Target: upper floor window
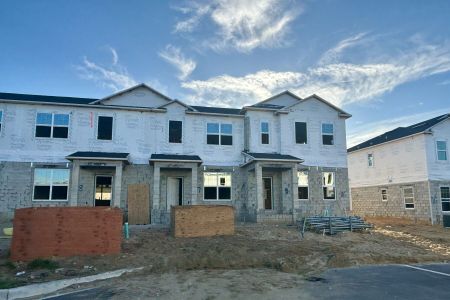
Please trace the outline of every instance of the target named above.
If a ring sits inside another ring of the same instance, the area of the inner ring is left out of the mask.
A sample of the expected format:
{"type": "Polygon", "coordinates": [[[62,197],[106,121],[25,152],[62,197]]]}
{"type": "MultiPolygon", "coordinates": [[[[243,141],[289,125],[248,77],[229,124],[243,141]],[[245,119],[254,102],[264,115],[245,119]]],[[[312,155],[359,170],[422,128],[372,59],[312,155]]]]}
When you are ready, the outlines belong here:
{"type": "Polygon", "coordinates": [[[323,145],[334,145],[334,125],[330,123],[323,123],[322,126],[322,141],[323,145]]]}
{"type": "Polygon", "coordinates": [[[218,145],[232,145],[233,141],[232,132],[232,124],[220,123],[207,123],[207,144],[218,145]]]}
{"type": "Polygon", "coordinates": [[[324,172],[322,173],[323,179],[323,195],[325,200],[335,200],[336,198],[335,179],[335,173],[333,172],[324,172]]]}
{"type": "Polygon", "coordinates": [[[231,200],[231,173],[225,173],[209,172],[204,174],[204,200],[231,200]]]}
{"type": "Polygon", "coordinates": [[[3,117],[3,112],[4,111],[0,110],[0,133],[2,131],[3,117]]]}
{"type": "Polygon", "coordinates": [[[170,120],[169,123],[169,143],[182,143],[182,121],[174,121],[170,120]]]}
{"type": "Polygon", "coordinates": [[[299,144],[307,144],[307,126],[306,122],[295,122],[295,133],[296,143],[299,144]]]}
{"type": "Polygon", "coordinates": [[[261,144],[269,144],[269,123],[267,122],[261,122],[261,144]]]}
{"type": "Polygon", "coordinates": [[[404,187],[403,190],[403,196],[406,210],[407,209],[413,209],[415,208],[414,197],[414,192],[413,187],[404,187]]]}
{"type": "Polygon", "coordinates": [[[446,161],[447,159],[447,142],[445,141],[436,141],[437,156],[438,160],[442,161],[446,161]]]}
{"type": "Polygon", "coordinates": [[[113,134],[113,117],[109,116],[98,116],[97,137],[98,140],[112,140],[113,134]]]}
{"type": "Polygon", "coordinates": [[[450,187],[440,187],[441,198],[442,206],[442,211],[449,212],[450,212],[450,187]]]}
{"type": "Polygon", "coordinates": [[[309,198],[309,189],[308,174],[309,173],[301,171],[303,172],[298,172],[298,199],[303,200],[308,200],[309,198]]]}
{"type": "Polygon", "coordinates": [[[44,201],[64,201],[68,199],[68,189],[70,172],[69,169],[54,169],[36,168],[34,171],[33,200],[44,201]]]}
{"type": "Polygon", "coordinates": [[[374,165],[374,155],[370,153],[370,155],[369,153],[367,157],[368,161],[368,165],[369,167],[373,167],[374,165]]]}
{"type": "Polygon", "coordinates": [[[69,114],[45,113],[37,113],[36,120],[36,124],[35,137],[52,138],[68,138],[69,122],[70,118],[69,114]]]}

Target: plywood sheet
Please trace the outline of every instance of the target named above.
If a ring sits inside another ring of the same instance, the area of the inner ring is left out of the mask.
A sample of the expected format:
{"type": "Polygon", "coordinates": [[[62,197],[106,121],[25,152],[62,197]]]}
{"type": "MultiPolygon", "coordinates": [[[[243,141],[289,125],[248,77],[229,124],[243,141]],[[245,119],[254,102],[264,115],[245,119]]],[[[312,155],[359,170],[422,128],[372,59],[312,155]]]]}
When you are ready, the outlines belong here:
{"type": "Polygon", "coordinates": [[[149,184],[132,184],[128,186],[128,223],[133,225],[140,224],[150,224],[150,201],[149,184]]]}

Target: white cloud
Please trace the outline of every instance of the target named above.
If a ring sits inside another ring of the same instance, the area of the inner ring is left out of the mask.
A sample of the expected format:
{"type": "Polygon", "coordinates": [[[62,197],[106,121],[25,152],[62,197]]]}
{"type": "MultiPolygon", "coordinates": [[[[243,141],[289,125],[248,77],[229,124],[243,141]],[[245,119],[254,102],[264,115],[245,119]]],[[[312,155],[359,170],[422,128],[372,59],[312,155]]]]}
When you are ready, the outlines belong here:
{"type": "Polygon", "coordinates": [[[219,51],[230,49],[234,49],[240,52],[250,52],[258,47],[267,48],[279,47],[287,44],[285,39],[286,35],[289,31],[291,22],[300,14],[301,10],[299,6],[295,5],[295,1],[275,0],[216,0],[207,4],[197,1],[191,2],[190,7],[184,8],[183,12],[191,15],[187,19],[176,23],[174,32],[192,32],[200,22],[202,18],[208,17],[213,22],[215,31],[213,38],[209,38],[202,44],[206,47],[219,51]]]}
{"type": "Polygon", "coordinates": [[[369,101],[390,91],[404,83],[435,74],[450,71],[450,45],[437,46],[429,45],[423,45],[397,56],[387,59],[385,63],[342,64],[332,64],[310,68],[304,72],[277,72],[269,70],[265,70],[239,77],[224,75],[215,77],[205,80],[196,80],[183,83],[182,86],[192,92],[191,99],[197,103],[219,103],[223,105],[239,107],[243,105],[256,102],[285,89],[289,89],[302,97],[315,93],[339,106],[344,106],[351,103],[369,101]]]}
{"type": "Polygon", "coordinates": [[[450,107],[446,108],[412,115],[408,115],[395,118],[389,119],[380,120],[375,122],[360,124],[356,127],[352,129],[347,132],[347,141],[348,147],[351,147],[368,140],[372,138],[394,129],[398,127],[404,127],[442,115],[450,112],[450,107]]]}
{"type": "Polygon", "coordinates": [[[116,51],[112,48],[110,48],[112,55],[112,66],[106,67],[98,64],[90,60],[86,57],[83,58],[82,64],[74,66],[79,76],[86,80],[90,80],[95,82],[102,87],[110,89],[114,91],[118,91],[136,85],[137,83],[132,76],[128,74],[126,68],[118,64],[118,56],[116,51]]]}
{"type": "Polygon", "coordinates": [[[171,45],[167,45],[165,50],[160,52],[159,55],[161,57],[176,68],[178,69],[179,73],[178,77],[180,80],[184,80],[195,70],[196,66],[196,62],[193,60],[185,57],[179,48],[175,47],[171,45]]]}
{"type": "Polygon", "coordinates": [[[362,43],[363,39],[367,34],[368,33],[360,33],[355,35],[348,38],[344,39],[337,43],[338,44],[334,47],[325,52],[319,60],[319,65],[329,64],[332,63],[336,63],[339,59],[344,50],[348,49],[362,43]]]}

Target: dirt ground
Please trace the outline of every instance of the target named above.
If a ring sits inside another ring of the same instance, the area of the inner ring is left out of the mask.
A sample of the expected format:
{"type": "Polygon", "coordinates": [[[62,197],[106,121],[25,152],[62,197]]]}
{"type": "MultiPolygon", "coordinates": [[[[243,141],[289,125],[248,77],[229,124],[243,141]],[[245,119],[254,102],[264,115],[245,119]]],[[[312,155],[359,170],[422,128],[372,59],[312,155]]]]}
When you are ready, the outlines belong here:
{"type": "Polygon", "coordinates": [[[179,272],[190,270],[214,270],[269,269],[307,276],[318,274],[329,268],[344,267],[373,264],[402,263],[450,262],[450,230],[437,226],[418,224],[408,224],[374,219],[375,229],[365,232],[346,232],[333,236],[324,236],[320,234],[306,232],[303,239],[296,227],[283,225],[246,224],[238,225],[234,236],[227,236],[204,238],[172,238],[167,229],[131,228],[131,238],[123,242],[121,254],[110,256],[58,258],[51,259],[59,265],[56,269],[29,269],[25,263],[11,263],[8,259],[9,240],[0,239],[0,287],[9,287],[32,283],[94,274],[105,271],[133,267],[144,267],[143,274],[157,274],[179,272]],[[21,276],[15,274],[24,271],[21,276]]]}

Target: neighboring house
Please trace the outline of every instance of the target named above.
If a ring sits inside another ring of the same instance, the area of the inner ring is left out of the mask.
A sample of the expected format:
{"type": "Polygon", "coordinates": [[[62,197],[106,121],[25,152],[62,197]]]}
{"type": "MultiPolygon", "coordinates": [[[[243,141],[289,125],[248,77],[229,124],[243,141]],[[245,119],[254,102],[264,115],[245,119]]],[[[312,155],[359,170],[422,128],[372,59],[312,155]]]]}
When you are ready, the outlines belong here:
{"type": "Polygon", "coordinates": [[[450,215],[450,163],[448,150],[450,138],[450,113],[407,127],[400,127],[348,149],[349,173],[351,191],[352,209],[354,213],[369,216],[380,216],[407,217],[412,219],[429,221],[433,224],[441,223],[445,215],[450,215]]]}
{"type": "Polygon", "coordinates": [[[349,210],[349,194],[346,149],[345,121],[350,115],[315,95],[302,99],[287,91],[257,104],[240,109],[192,106],[166,96],[143,84],[100,99],[91,99],[0,93],[0,211],[11,215],[15,208],[35,206],[116,206],[130,212],[137,210],[149,214],[145,223],[168,224],[171,205],[222,204],[235,206],[237,218],[244,221],[288,221],[306,214],[343,214],[349,210]]]}

